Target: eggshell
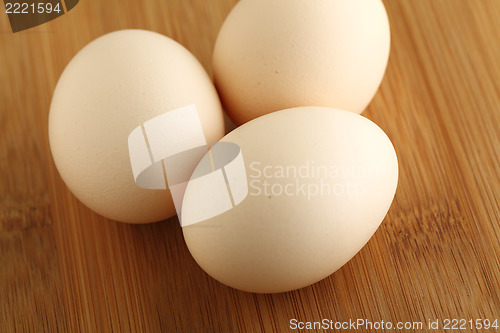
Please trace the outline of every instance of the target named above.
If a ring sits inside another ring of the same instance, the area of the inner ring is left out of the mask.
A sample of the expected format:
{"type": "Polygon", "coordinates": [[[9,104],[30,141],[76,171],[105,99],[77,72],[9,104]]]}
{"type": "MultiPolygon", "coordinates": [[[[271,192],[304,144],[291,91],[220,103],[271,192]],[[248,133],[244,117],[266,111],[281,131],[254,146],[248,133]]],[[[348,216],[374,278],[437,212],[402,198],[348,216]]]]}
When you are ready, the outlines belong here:
{"type": "Polygon", "coordinates": [[[169,190],[143,190],[135,184],[130,161],[127,139],[132,130],[151,118],[177,108],[192,104],[196,105],[206,139],[215,142],[224,135],[224,125],[222,109],[217,94],[209,77],[197,60],[180,44],[158,33],[140,30],[122,30],[105,35],[90,43],[79,52],[66,67],[56,87],[51,106],[49,120],[50,147],[57,167],[64,181],[77,198],[94,211],[108,218],[122,222],[143,223],[161,220],[176,214],[169,190]]]}
{"type": "Polygon", "coordinates": [[[214,51],[213,64],[214,80],[228,115],[238,125],[262,115],[287,108],[302,106],[323,106],[343,109],[360,114],[370,102],[381,83],[388,61],[390,46],[390,31],[388,19],[383,3],[379,0],[244,0],[238,2],[225,21],[218,36],[214,51]]]}
{"type": "MultiPolygon", "coordinates": [[[[379,127],[369,120],[351,112],[319,107],[299,107],[272,113],[248,122],[224,137],[221,141],[234,143],[240,147],[245,163],[249,192],[244,201],[225,213],[183,228],[186,244],[197,263],[210,275],[226,285],[249,292],[266,293],[283,292],[308,286],[332,274],[354,256],[372,236],[386,215],[395,194],[398,178],[398,165],[395,151],[389,139],[379,127]]],[[[185,203],[194,194],[189,183],[185,195],[185,203]]],[[[196,208],[184,206],[183,213],[196,208]]]]}

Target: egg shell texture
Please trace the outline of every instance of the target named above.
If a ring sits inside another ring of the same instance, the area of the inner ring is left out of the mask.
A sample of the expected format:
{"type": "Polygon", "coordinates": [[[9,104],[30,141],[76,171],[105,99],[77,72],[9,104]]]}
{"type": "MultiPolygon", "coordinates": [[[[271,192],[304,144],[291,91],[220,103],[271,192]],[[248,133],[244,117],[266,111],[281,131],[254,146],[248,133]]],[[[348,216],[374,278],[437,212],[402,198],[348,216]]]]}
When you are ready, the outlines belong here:
{"type": "Polygon", "coordinates": [[[122,30],[105,35],[95,40],[82,49],[69,63],[61,76],[54,93],[49,116],[49,134],[51,150],[58,170],[68,187],[83,203],[96,212],[108,218],[122,222],[141,223],[158,221],[176,215],[169,190],[143,190],[135,184],[131,168],[127,139],[131,131],[148,120],[168,111],[195,103],[207,141],[218,141],[224,134],[224,125],[222,109],[216,92],[208,75],[193,55],[178,43],[160,34],[141,30],[122,30]]]}
{"type": "MultiPolygon", "coordinates": [[[[350,112],[320,107],[301,107],[276,112],[253,120],[234,130],[221,140],[240,145],[245,164],[250,193],[244,201],[232,209],[220,215],[183,229],[186,244],[198,264],[210,275],[226,285],[246,291],[262,293],[282,292],[304,287],[327,277],[351,259],[367,242],[383,220],[391,204],[397,187],[398,165],[395,151],[389,139],[379,127],[364,117],[350,112]]],[[[185,196],[192,195],[189,184],[185,196]]],[[[182,207],[187,210],[197,207],[182,207]]]]}
{"type": "Polygon", "coordinates": [[[244,0],[238,2],[223,24],[215,45],[213,63],[214,80],[228,115],[238,125],[267,113],[287,108],[303,106],[326,106],[361,113],[371,101],[381,82],[387,65],[390,47],[390,31],[388,19],[383,3],[379,0],[244,0]]]}

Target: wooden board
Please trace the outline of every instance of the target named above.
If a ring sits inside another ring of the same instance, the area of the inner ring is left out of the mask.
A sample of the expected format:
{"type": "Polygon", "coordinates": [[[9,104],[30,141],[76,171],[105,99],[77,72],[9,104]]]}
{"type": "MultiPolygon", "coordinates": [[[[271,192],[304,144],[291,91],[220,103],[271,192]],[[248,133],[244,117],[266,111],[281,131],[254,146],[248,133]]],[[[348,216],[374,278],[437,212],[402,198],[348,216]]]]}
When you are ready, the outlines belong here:
{"type": "MultiPolygon", "coordinates": [[[[65,66],[76,52],[89,42],[104,33],[123,28],[142,28],[160,32],[182,42],[211,72],[211,55],[217,31],[236,0],[198,1],[156,1],[82,0],[76,8],[54,21],[20,33],[11,33],[6,13],[0,13],[0,331],[63,332],[290,332],[290,319],[317,321],[325,318],[340,322],[365,318],[372,321],[409,322],[452,319],[500,319],[500,0],[385,0],[392,29],[392,51],[386,75],[380,90],[364,115],[373,120],[388,133],[396,148],[400,163],[400,180],[396,198],[388,215],[372,239],[355,258],[330,277],[312,286],[294,292],[272,295],[257,295],[231,289],[210,278],[193,260],[186,247],[176,219],[149,225],[128,225],[106,220],[87,209],[69,192],[55,169],[48,145],[47,118],[53,89],[65,66]]],[[[484,330],[469,329],[464,331],[500,332],[494,329],[484,330]]],[[[424,327],[421,332],[438,332],[424,327]]]]}

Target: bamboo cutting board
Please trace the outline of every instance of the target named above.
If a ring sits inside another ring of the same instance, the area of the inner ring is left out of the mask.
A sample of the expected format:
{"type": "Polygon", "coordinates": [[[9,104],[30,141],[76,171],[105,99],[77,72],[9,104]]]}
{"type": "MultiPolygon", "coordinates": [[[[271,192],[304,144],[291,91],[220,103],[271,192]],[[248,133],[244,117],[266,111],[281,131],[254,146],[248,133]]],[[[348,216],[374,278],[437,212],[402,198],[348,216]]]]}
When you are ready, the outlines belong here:
{"type": "MultiPolygon", "coordinates": [[[[149,225],[128,225],[106,220],[87,209],[69,192],[55,169],[48,145],[47,118],[53,89],[66,64],[86,44],[104,33],[123,28],[142,28],[168,35],[187,47],[211,73],[211,54],[218,30],[236,0],[198,1],[156,1],[82,0],[73,10],[53,21],[29,30],[12,34],[6,14],[0,12],[0,332],[30,331],[35,332],[290,332],[290,320],[309,321],[331,320],[341,322],[366,318],[373,322],[422,322],[425,326],[416,332],[442,332],[445,319],[500,319],[500,0],[385,0],[392,30],[392,49],[388,69],[380,90],[364,115],[377,123],[393,140],[400,162],[400,183],[392,208],[376,234],[357,256],[333,275],[314,285],[294,292],[272,295],[260,295],[241,292],[222,285],[205,274],[188,253],[177,219],[149,225]],[[439,320],[440,330],[428,329],[428,320],[439,320]]],[[[460,332],[500,332],[500,329],[469,329],[460,332]]],[[[361,329],[366,332],[385,330],[361,329]]]]}

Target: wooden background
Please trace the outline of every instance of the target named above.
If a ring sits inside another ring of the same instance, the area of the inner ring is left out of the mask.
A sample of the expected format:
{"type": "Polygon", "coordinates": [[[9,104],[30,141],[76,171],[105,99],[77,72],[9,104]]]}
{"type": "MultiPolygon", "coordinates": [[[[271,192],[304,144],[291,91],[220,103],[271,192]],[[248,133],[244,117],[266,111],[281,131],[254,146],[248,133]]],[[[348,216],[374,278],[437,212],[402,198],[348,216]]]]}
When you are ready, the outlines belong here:
{"type": "Polygon", "coordinates": [[[451,318],[475,319],[480,318],[500,319],[500,0],[385,0],[392,28],[392,51],[386,76],[379,92],[364,115],[378,123],[393,141],[400,160],[400,183],[392,208],[374,237],[355,258],[330,277],[312,286],[293,292],[271,295],[250,294],[226,287],[206,275],[189,254],[176,219],[149,225],[128,225],[106,220],[87,209],[69,192],[55,169],[48,145],[47,121],[52,92],[63,69],[75,53],[90,41],[107,32],[124,28],[140,28],[158,31],[183,43],[211,73],[211,55],[218,29],[236,0],[199,1],[195,0],[170,1],[82,0],[76,8],[54,21],[24,32],[11,33],[6,13],[0,13],[0,331],[63,332],[288,332],[290,318],[312,321],[327,318],[338,321],[361,318],[377,321],[424,321],[451,318]]]}

